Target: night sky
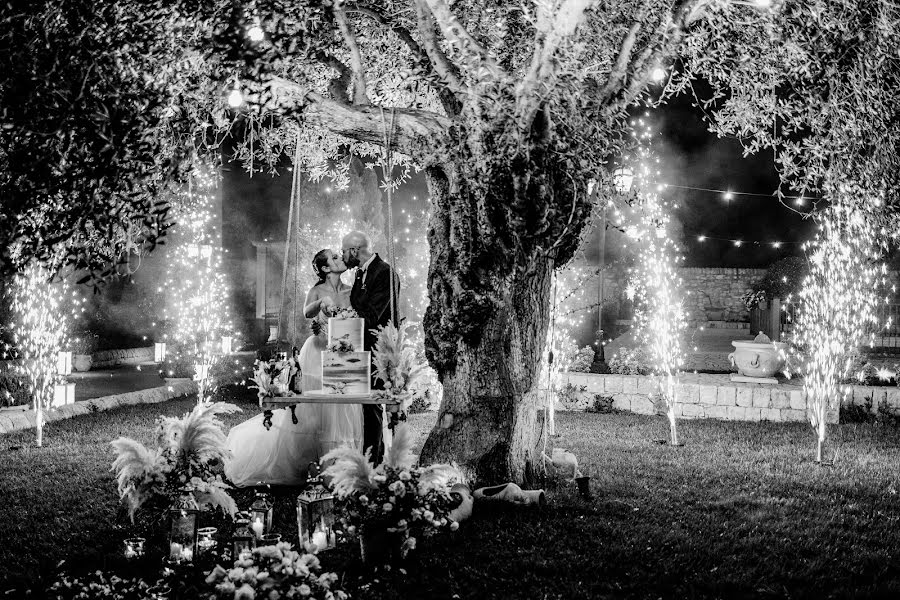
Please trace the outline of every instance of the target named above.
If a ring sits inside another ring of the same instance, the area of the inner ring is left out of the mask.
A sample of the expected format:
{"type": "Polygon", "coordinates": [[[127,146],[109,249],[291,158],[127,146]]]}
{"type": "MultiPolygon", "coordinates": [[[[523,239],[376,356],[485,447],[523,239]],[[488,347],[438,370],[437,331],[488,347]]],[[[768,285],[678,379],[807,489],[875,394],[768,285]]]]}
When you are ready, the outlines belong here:
{"type": "MultiPolygon", "coordinates": [[[[660,135],[654,149],[661,157],[661,182],[675,185],[764,194],[760,197],[736,195],[728,202],[722,194],[669,187],[663,195],[679,204],[677,219],[681,221],[684,233],[682,240],[686,266],[765,267],[780,258],[799,252],[799,243],[810,237],[812,223],[782,205],[771,195],[778,186],[771,153],[743,158],[741,145],[733,139],[719,139],[711,133],[701,119],[701,113],[686,100],[677,99],[673,103],[652,111],[650,119],[660,135]],[[739,248],[733,242],[708,239],[702,243],[697,241],[698,235],[745,240],[739,248]],[[773,240],[782,242],[781,249],[771,247],[773,240]],[[756,246],[752,241],[764,242],[756,246]]],[[[277,177],[257,173],[251,178],[241,165],[233,163],[226,168],[224,194],[224,242],[234,256],[252,260],[254,255],[250,240],[284,239],[292,175],[287,168],[277,177]]],[[[395,194],[395,209],[421,207],[428,192],[421,172],[395,194]]],[[[587,261],[597,261],[597,238],[589,239],[585,252],[587,261]]]]}

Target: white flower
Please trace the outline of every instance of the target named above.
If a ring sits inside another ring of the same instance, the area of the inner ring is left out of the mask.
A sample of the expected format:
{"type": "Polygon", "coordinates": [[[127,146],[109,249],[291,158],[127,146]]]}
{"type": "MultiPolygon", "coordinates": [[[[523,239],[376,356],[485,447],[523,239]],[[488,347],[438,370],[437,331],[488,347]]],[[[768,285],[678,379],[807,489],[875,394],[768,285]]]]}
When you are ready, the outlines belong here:
{"type": "Polygon", "coordinates": [[[393,510],[393,504],[389,503],[385,503],[382,508],[384,512],[389,512],[393,510]]]}
{"type": "Polygon", "coordinates": [[[406,487],[402,481],[396,481],[389,485],[389,490],[395,494],[400,497],[404,496],[406,492],[406,487]]]}
{"type": "Polygon", "coordinates": [[[411,476],[409,472],[405,470],[400,472],[399,477],[400,480],[405,482],[411,480],[411,476]]]}
{"type": "Polygon", "coordinates": [[[459,523],[456,521],[451,521],[450,526],[450,530],[453,531],[457,531],[459,527],[459,523]]]}
{"type": "Polygon", "coordinates": [[[429,522],[433,521],[434,517],[434,513],[433,512],[429,510],[425,510],[423,513],[423,518],[429,522]]]}
{"type": "Polygon", "coordinates": [[[234,596],[234,600],[254,600],[256,593],[255,591],[249,584],[245,583],[239,588],[235,591],[234,596]]]}
{"type": "Polygon", "coordinates": [[[298,591],[301,596],[309,596],[311,593],[311,589],[306,583],[302,584],[298,587],[298,591]]]}
{"type": "Polygon", "coordinates": [[[216,586],[216,590],[221,594],[226,595],[232,595],[235,591],[235,585],[230,581],[223,581],[216,586]]]}
{"type": "Polygon", "coordinates": [[[359,500],[360,504],[365,505],[367,505],[369,501],[368,497],[365,495],[361,495],[359,498],[359,500]]]}
{"type": "Polygon", "coordinates": [[[281,597],[281,593],[277,590],[271,590],[268,595],[268,600],[279,600],[281,597]]]}

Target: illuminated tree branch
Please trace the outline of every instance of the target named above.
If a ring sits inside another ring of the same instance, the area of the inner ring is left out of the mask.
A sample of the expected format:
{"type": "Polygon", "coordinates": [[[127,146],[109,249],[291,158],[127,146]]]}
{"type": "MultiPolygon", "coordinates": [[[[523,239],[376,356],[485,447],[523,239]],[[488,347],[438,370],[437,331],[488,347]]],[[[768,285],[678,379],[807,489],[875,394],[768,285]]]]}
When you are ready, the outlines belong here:
{"type": "Polygon", "coordinates": [[[365,72],[362,57],[359,46],[351,25],[348,20],[344,9],[336,5],[333,9],[333,13],[340,32],[350,52],[350,61],[352,72],[353,94],[353,103],[357,105],[364,105],[369,103],[366,91],[365,72]]]}

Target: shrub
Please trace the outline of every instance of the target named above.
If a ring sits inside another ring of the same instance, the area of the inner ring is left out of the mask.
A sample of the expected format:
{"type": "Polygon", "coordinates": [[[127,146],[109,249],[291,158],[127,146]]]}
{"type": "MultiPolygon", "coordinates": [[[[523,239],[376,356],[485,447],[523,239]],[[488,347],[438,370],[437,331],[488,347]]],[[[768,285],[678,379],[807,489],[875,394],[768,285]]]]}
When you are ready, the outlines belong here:
{"type": "Polygon", "coordinates": [[[638,348],[632,349],[622,348],[611,357],[608,362],[610,372],[615,374],[634,375],[646,375],[652,373],[649,357],[644,349],[638,348]]]}
{"type": "Polygon", "coordinates": [[[595,357],[595,351],[589,346],[585,346],[575,352],[568,370],[572,372],[589,372],[595,357]]]}
{"type": "Polygon", "coordinates": [[[0,407],[5,406],[19,406],[28,404],[31,400],[28,379],[24,376],[11,371],[0,372],[0,407]]]}
{"type": "Polygon", "coordinates": [[[608,396],[604,396],[600,394],[595,394],[593,404],[584,411],[586,412],[604,414],[612,414],[620,412],[613,405],[614,399],[608,396]]]}
{"type": "Polygon", "coordinates": [[[73,354],[82,355],[91,355],[97,350],[99,343],[99,335],[89,331],[82,331],[76,333],[72,338],[69,347],[73,354]]]}
{"type": "Polygon", "coordinates": [[[808,269],[808,264],[805,258],[795,256],[782,259],[772,264],[763,277],[755,286],[755,290],[764,291],[768,299],[777,298],[785,298],[799,291],[808,269]]]}
{"type": "Polygon", "coordinates": [[[576,385],[569,383],[567,383],[561,387],[556,389],[557,400],[566,408],[576,406],[580,399],[580,394],[584,393],[588,390],[585,385],[576,385]]]}

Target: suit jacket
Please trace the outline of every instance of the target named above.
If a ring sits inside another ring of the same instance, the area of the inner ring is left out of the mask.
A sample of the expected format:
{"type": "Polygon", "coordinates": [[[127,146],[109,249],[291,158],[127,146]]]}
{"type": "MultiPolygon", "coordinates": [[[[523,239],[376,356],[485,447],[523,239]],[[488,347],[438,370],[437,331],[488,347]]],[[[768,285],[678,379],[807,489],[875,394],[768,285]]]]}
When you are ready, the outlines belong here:
{"type": "Polygon", "coordinates": [[[392,272],[390,266],[376,254],[366,271],[364,284],[362,268],[358,270],[350,296],[351,307],[365,320],[364,329],[364,350],[373,350],[377,337],[372,330],[393,320],[395,325],[399,327],[398,308],[400,283],[396,273],[392,272]],[[393,281],[395,303],[393,316],[390,310],[390,289],[391,281],[393,281]]]}

